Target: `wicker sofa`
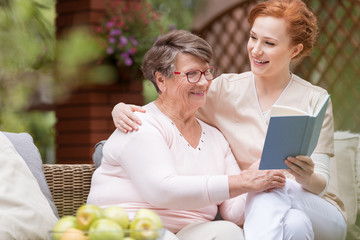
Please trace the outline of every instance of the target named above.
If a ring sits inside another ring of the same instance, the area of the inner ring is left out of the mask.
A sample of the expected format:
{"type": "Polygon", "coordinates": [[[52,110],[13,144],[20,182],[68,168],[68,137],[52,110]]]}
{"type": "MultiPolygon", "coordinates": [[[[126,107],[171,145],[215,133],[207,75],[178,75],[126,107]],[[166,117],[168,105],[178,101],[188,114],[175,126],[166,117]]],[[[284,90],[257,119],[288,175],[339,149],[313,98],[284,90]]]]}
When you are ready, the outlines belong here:
{"type": "Polygon", "coordinates": [[[47,183],[52,194],[54,202],[58,211],[59,218],[66,215],[74,215],[78,207],[85,203],[90,189],[92,175],[96,167],[92,164],[43,164],[43,168],[47,183]]]}

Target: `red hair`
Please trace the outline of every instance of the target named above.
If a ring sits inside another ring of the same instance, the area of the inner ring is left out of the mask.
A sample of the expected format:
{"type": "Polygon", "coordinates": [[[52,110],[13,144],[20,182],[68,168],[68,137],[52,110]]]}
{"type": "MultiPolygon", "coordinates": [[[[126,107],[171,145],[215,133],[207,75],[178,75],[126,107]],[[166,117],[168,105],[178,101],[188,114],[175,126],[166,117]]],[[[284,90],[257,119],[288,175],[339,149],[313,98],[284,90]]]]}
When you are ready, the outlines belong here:
{"type": "Polygon", "coordinates": [[[306,5],[303,1],[299,0],[267,0],[269,1],[262,2],[256,5],[251,11],[248,18],[248,22],[252,28],[256,18],[260,16],[269,16],[284,19],[287,24],[286,30],[289,35],[291,39],[291,44],[294,46],[298,44],[303,44],[303,49],[293,60],[299,60],[306,56],[310,55],[317,38],[318,33],[317,20],[314,14],[306,5]]]}

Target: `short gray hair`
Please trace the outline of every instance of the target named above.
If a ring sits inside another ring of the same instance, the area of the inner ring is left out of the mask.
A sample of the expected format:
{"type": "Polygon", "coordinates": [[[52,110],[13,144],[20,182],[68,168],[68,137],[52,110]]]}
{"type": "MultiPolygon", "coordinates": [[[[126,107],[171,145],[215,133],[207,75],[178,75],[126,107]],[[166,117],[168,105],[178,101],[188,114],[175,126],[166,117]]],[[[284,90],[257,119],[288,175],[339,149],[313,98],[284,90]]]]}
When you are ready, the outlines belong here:
{"type": "Polygon", "coordinates": [[[203,60],[208,63],[210,63],[212,56],[212,49],[210,45],[203,39],[187,31],[183,30],[174,30],[158,38],[153,45],[147,52],[144,57],[142,67],[141,67],[144,77],[149,80],[153,83],[155,87],[158,94],[160,91],[156,83],[155,72],[159,72],[168,78],[171,78],[175,69],[174,63],[178,53],[186,53],[191,54],[203,60]]]}

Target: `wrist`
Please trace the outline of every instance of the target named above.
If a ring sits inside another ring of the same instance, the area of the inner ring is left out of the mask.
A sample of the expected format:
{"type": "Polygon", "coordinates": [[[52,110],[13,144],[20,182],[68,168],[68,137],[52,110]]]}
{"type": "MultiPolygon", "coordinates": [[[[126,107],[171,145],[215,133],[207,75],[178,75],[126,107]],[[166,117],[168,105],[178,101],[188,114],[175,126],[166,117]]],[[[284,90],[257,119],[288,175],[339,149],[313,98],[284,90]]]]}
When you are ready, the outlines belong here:
{"type": "Polygon", "coordinates": [[[321,174],[313,173],[307,180],[302,183],[300,183],[303,189],[304,189],[315,194],[320,194],[324,189],[326,185],[326,182],[324,178],[321,174]]]}

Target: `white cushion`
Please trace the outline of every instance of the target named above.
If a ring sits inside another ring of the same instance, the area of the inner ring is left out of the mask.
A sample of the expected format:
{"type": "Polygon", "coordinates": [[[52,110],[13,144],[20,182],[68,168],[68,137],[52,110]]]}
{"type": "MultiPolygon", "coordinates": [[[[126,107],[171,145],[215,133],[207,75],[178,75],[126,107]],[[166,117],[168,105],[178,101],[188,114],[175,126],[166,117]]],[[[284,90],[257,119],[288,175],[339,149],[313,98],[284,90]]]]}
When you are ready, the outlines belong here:
{"type": "Polygon", "coordinates": [[[359,135],[347,132],[335,132],[334,137],[334,143],[335,157],[331,159],[330,176],[331,176],[328,190],[337,194],[343,202],[345,207],[345,211],[347,216],[347,221],[348,225],[354,225],[356,220],[358,209],[357,192],[356,177],[355,162],[357,157],[357,153],[359,144],[359,135]]]}
{"type": "Polygon", "coordinates": [[[48,239],[48,231],[51,230],[57,221],[56,217],[46,198],[43,194],[37,181],[29,169],[25,162],[17,152],[8,138],[0,131],[0,219],[0,239],[48,239]]]}
{"type": "Polygon", "coordinates": [[[356,178],[357,194],[357,199],[358,211],[360,211],[360,141],[359,139],[359,144],[357,150],[357,157],[355,161],[355,172],[356,178]]]}
{"type": "Polygon", "coordinates": [[[58,216],[57,208],[56,207],[52,195],[48,186],[46,180],[43,170],[43,164],[40,153],[38,149],[34,143],[31,135],[27,133],[22,133],[2,132],[10,141],[19,155],[21,156],[36,179],[37,180],[41,190],[47,199],[56,216],[58,216]]]}

